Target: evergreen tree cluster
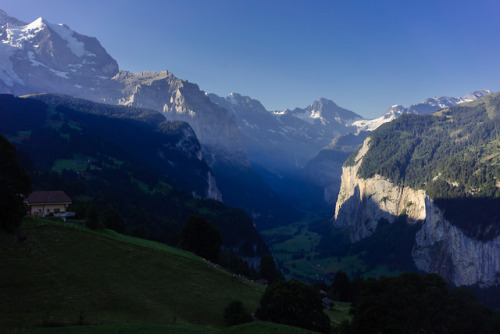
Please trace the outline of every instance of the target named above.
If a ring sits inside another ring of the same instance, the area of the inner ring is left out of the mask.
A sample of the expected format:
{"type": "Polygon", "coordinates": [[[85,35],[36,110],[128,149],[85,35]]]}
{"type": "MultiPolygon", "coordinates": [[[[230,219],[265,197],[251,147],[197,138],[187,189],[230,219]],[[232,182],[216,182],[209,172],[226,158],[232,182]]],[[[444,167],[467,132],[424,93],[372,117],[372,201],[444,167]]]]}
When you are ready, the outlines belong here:
{"type": "Polygon", "coordinates": [[[0,135],[0,231],[13,232],[20,226],[22,218],[26,212],[23,196],[29,195],[31,189],[30,180],[26,172],[18,163],[17,156],[15,148],[7,139],[0,135]]]}
{"type": "Polygon", "coordinates": [[[343,326],[344,332],[351,333],[474,333],[498,333],[500,329],[500,313],[493,311],[480,303],[470,290],[466,288],[457,288],[449,290],[443,278],[436,274],[421,275],[414,273],[405,273],[397,277],[382,277],[378,279],[370,278],[365,281],[359,295],[352,305],[353,320],[350,326],[343,326]]]}
{"type": "Polygon", "coordinates": [[[296,280],[290,281],[277,280],[267,288],[262,297],[260,302],[260,306],[255,315],[260,319],[303,328],[324,333],[329,333],[330,329],[330,320],[324,312],[321,297],[309,286],[296,280]]]}

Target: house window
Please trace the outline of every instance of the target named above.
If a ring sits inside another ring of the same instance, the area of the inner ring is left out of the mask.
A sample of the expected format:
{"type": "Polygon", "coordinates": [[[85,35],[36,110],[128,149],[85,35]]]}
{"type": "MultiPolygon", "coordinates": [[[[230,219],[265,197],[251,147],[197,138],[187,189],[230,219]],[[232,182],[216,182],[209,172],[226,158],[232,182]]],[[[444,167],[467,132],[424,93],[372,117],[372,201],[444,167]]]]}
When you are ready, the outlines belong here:
{"type": "Polygon", "coordinates": [[[59,208],[55,208],[54,211],[54,213],[59,213],[60,211],[60,209],[59,208]]]}
{"type": "Polygon", "coordinates": [[[50,211],[50,209],[46,209],[46,212],[49,213],[50,211]]]}

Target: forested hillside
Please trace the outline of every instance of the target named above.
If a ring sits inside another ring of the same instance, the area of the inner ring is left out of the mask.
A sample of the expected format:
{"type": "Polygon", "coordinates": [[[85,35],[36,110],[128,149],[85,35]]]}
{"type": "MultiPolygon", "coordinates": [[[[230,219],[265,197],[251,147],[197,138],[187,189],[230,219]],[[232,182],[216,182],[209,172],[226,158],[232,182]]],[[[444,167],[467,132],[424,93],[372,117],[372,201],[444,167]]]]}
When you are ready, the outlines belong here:
{"type": "MultiPolygon", "coordinates": [[[[404,115],[392,122],[383,125],[370,135],[370,148],[364,157],[358,173],[360,177],[367,179],[377,174],[387,178],[393,183],[417,189],[424,189],[440,208],[444,209],[446,218],[459,227],[468,235],[477,239],[488,240],[500,234],[500,190],[500,94],[496,93],[473,102],[442,110],[431,115],[404,115]]],[[[345,165],[353,165],[356,154],[353,154],[345,165]]]]}
{"type": "Polygon", "coordinates": [[[38,100],[2,95],[0,99],[0,132],[17,146],[20,160],[31,176],[34,190],[63,190],[73,199],[73,209],[79,217],[84,217],[90,208],[95,208],[103,222],[113,229],[130,234],[177,245],[182,225],[189,215],[201,215],[210,221],[221,231],[223,247],[234,249],[242,256],[255,257],[267,253],[267,248],[249,218],[243,211],[226,207],[222,202],[204,198],[209,184],[208,176],[210,169],[199,156],[200,146],[189,125],[183,122],[167,122],[158,112],[126,107],[114,107],[62,96],[38,96],[38,100]]]}

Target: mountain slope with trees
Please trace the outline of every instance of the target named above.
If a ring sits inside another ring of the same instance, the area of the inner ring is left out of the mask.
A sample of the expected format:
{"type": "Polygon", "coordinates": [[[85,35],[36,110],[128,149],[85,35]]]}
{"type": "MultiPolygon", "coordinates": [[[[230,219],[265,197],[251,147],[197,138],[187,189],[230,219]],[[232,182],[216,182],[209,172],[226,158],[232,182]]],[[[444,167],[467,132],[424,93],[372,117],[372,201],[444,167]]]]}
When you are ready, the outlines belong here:
{"type": "Polygon", "coordinates": [[[417,189],[424,189],[440,208],[444,209],[446,218],[466,232],[471,237],[482,240],[490,240],[500,234],[500,186],[500,94],[496,93],[473,102],[442,110],[434,114],[421,116],[405,115],[390,123],[385,124],[371,134],[370,148],[364,157],[358,172],[359,176],[366,179],[378,175],[388,178],[392,183],[417,189]]]}
{"type": "MultiPolygon", "coordinates": [[[[500,175],[500,92],[429,115],[403,115],[392,122],[383,125],[369,135],[362,147],[347,160],[343,167],[342,182],[336,206],[334,227],[347,233],[351,242],[358,242],[362,239],[376,238],[377,233],[406,225],[411,247],[411,257],[417,269],[426,272],[438,273],[448,281],[458,285],[477,285],[484,288],[498,285],[498,274],[500,270],[500,185],[499,181],[500,175]],[[405,224],[393,224],[403,216],[405,224]]],[[[409,260],[409,253],[403,257],[409,260]]]]}
{"type": "Polygon", "coordinates": [[[0,133],[5,135],[18,149],[23,166],[30,172],[34,189],[46,190],[62,189],[73,199],[73,209],[79,217],[84,217],[89,208],[95,207],[101,219],[110,227],[118,231],[175,245],[180,242],[180,234],[183,223],[190,215],[201,215],[214,224],[221,232],[222,246],[236,251],[241,256],[255,259],[269,252],[250,219],[243,211],[227,207],[221,202],[192,195],[192,193],[203,195],[208,193],[210,168],[200,157],[200,147],[195,135],[187,124],[182,122],[166,122],[158,112],[126,107],[115,107],[62,96],[36,96],[38,100],[2,95],[0,99],[0,133]]]}

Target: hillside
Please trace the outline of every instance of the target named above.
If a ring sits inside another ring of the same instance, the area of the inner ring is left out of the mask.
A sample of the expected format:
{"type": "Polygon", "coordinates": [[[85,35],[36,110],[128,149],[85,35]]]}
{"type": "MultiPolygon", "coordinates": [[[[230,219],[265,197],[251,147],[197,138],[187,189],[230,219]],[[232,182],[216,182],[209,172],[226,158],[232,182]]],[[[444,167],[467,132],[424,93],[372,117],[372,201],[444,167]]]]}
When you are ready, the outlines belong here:
{"type": "Polygon", "coordinates": [[[2,295],[0,306],[0,328],[18,327],[23,328],[44,325],[76,325],[80,322],[88,325],[135,324],[146,323],[179,325],[194,324],[213,327],[224,326],[223,313],[224,307],[233,299],[240,299],[248,310],[255,310],[264,287],[233,275],[192,254],[157,243],[129,237],[107,230],[101,233],[92,232],[83,228],[53,223],[41,220],[26,220],[18,236],[0,234],[0,255],[3,260],[0,265],[0,288],[2,295]]]}
{"type": "Polygon", "coordinates": [[[497,223],[500,219],[499,203],[500,193],[499,183],[500,177],[500,94],[496,93],[473,102],[446,109],[427,116],[419,116],[405,115],[394,121],[382,126],[371,134],[370,146],[358,171],[360,177],[366,179],[379,175],[388,179],[393,183],[415,189],[424,189],[440,208],[444,209],[449,220],[461,228],[471,237],[484,240],[490,240],[500,234],[500,227],[497,223]],[[479,214],[481,218],[470,220],[479,214]]]}
{"type": "MultiPolygon", "coordinates": [[[[203,159],[211,168],[211,174],[205,170],[187,177],[176,178],[176,183],[187,182],[192,191],[198,196],[221,200],[229,206],[241,208],[250,215],[259,228],[282,224],[294,219],[293,210],[279,199],[277,195],[255,171],[249,161],[244,143],[238,128],[235,116],[227,110],[211,102],[197,84],[176,77],[169,71],[132,73],[120,70],[117,63],[96,38],[80,34],[65,25],[53,24],[42,18],[27,24],[0,12],[0,41],[0,92],[19,96],[29,94],[48,93],[63,94],[102,103],[154,110],[168,120],[188,122],[190,127],[189,131],[196,136],[196,144],[199,148],[198,153],[203,155],[203,159]],[[199,177],[204,178],[209,187],[200,191],[199,177]]],[[[181,172],[192,167],[169,158],[170,167],[176,167],[181,172]]],[[[146,153],[150,149],[164,150],[153,143],[142,147],[146,153]]],[[[142,137],[130,136],[134,141],[142,137]]]]}
{"type": "Polygon", "coordinates": [[[165,121],[162,115],[156,111],[127,107],[111,106],[59,95],[44,95],[31,98],[16,98],[10,95],[0,95],[0,133],[4,135],[18,148],[24,167],[30,172],[34,189],[39,190],[63,189],[72,199],[74,208],[78,215],[84,215],[90,201],[102,215],[110,214],[119,217],[112,228],[122,232],[175,245],[179,243],[179,233],[186,218],[191,215],[201,215],[210,221],[221,231],[223,246],[235,250],[239,255],[251,258],[258,257],[267,252],[267,248],[253,225],[252,221],[242,210],[229,208],[222,203],[211,199],[217,197],[216,185],[210,168],[201,157],[201,147],[194,133],[187,123],[165,121]]]}

